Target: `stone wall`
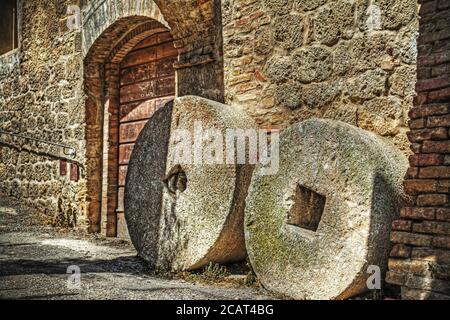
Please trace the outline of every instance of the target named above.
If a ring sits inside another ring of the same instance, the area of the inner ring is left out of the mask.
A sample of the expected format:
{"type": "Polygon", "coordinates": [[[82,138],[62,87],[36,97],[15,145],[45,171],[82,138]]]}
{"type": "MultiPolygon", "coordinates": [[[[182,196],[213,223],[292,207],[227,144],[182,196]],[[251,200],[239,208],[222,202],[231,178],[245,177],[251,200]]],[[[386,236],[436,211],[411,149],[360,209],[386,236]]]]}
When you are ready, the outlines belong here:
{"type": "Polygon", "coordinates": [[[414,107],[409,114],[411,119],[409,123],[410,131],[408,135],[411,142],[411,149],[414,153],[410,158],[410,167],[405,184],[406,191],[412,195],[415,201],[415,206],[401,210],[401,220],[393,222],[391,240],[395,245],[391,253],[387,282],[402,286],[402,299],[450,299],[450,207],[449,203],[450,187],[450,141],[449,137],[450,119],[450,0],[421,0],[420,17],[420,34],[418,42],[417,96],[414,103],[414,107]]]}
{"type": "MultiPolygon", "coordinates": [[[[19,11],[22,29],[19,50],[0,58],[0,128],[72,146],[77,150],[76,160],[65,157],[61,149],[28,143],[18,138],[0,135],[0,192],[13,195],[39,208],[51,217],[77,216],[82,222],[89,215],[92,231],[98,231],[99,217],[95,215],[100,205],[103,113],[102,92],[105,81],[102,67],[110,56],[118,53],[118,47],[128,34],[143,35],[146,30],[141,26],[152,19],[171,29],[181,59],[177,65],[177,95],[196,94],[243,108],[263,126],[285,128],[291,123],[313,117],[325,117],[342,120],[390,138],[398,147],[407,152],[407,111],[411,108],[414,91],[417,21],[415,0],[337,0],[212,0],[177,2],[162,0],[107,0],[59,1],[37,0],[24,2],[19,11]],[[77,4],[83,7],[83,26],[81,32],[67,30],[67,8],[68,4],[77,4]],[[80,176],[78,181],[71,181],[69,174],[61,176],[59,158],[65,158],[79,166],[80,176]]],[[[73,219],[57,218],[65,224],[73,225],[73,219]]]]}
{"type": "Polygon", "coordinates": [[[0,58],[0,129],[70,146],[76,150],[77,156],[74,160],[64,155],[63,149],[4,135],[0,135],[0,192],[17,197],[46,214],[54,224],[88,226],[90,231],[99,231],[99,200],[101,193],[103,138],[102,131],[103,125],[105,72],[104,65],[111,56],[124,54],[131,49],[130,43],[135,43],[145,35],[147,25],[154,21],[170,28],[180,53],[180,60],[176,67],[178,78],[178,94],[196,94],[223,102],[223,70],[220,13],[220,0],[211,0],[179,3],[162,0],[149,1],[145,0],[63,0],[59,1],[37,0],[19,2],[21,48],[0,58]],[[82,8],[82,29],[70,31],[67,26],[68,20],[73,18],[66,13],[69,5],[76,5],[82,8]],[[76,181],[72,181],[69,174],[60,175],[69,168],[76,171],[76,181]],[[60,159],[64,159],[77,166],[65,165],[60,169],[60,159]]]}
{"type": "Polygon", "coordinates": [[[243,107],[263,126],[284,128],[292,123],[313,117],[338,119],[387,137],[403,150],[408,153],[407,128],[407,112],[411,108],[414,94],[416,54],[416,40],[418,24],[416,0],[224,0],[222,6],[224,37],[226,103],[243,107]]]}
{"type": "Polygon", "coordinates": [[[20,44],[19,49],[0,57],[0,129],[74,147],[78,155],[75,160],[65,156],[62,148],[54,147],[0,134],[0,192],[20,198],[23,202],[33,206],[48,216],[49,221],[55,224],[69,226],[82,225],[85,214],[85,186],[83,176],[83,166],[85,145],[84,126],[84,106],[82,95],[81,39],[78,33],[69,31],[65,20],[68,5],[76,3],[72,0],[52,1],[19,1],[20,44]],[[60,169],[60,158],[66,158],[74,163],[72,170],[81,174],[81,179],[73,176],[72,182],[69,174],[62,176],[60,171],[69,170],[70,165],[63,163],[66,168],[60,169]]]}

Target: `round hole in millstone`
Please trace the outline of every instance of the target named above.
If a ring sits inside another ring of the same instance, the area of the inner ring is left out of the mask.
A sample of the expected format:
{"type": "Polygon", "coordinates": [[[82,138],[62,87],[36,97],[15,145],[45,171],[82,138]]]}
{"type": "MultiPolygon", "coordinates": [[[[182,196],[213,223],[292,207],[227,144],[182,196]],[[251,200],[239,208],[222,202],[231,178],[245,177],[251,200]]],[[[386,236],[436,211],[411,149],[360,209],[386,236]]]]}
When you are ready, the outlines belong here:
{"type": "MultiPolygon", "coordinates": [[[[175,132],[185,132],[194,142],[195,124],[201,122],[203,130],[216,129],[224,135],[227,129],[255,129],[256,125],[253,120],[242,111],[232,107],[198,97],[186,96],[176,99],[172,105],[168,105],[156,112],[141,132],[132,154],[127,175],[125,198],[125,214],[131,239],[140,256],[148,262],[152,268],[175,271],[199,269],[210,262],[221,263],[240,261],[246,257],[244,230],[243,224],[245,199],[253,170],[254,165],[229,165],[224,162],[220,164],[175,163],[174,156],[179,146],[179,134],[175,139],[175,132]]],[[[190,154],[193,161],[194,155],[190,154]]]]}
{"type": "Polygon", "coordinates": [[[309,120],[292,126],[280,135],[280,168],[276,175],[268,176],[260,174],[260,167],[256,167],[246,202],[245,231],[248,255],[254,270],[264,287],[275,292],[297,299],[345,299],[367,290],[368,266],[375,265],[385,270],[390,247],[389,238],[391,223],[400,207],[407,199],[403,191],[402,182],[409,163],[402,153],[373,134],[341,122],[328,120],[309,120]]]}

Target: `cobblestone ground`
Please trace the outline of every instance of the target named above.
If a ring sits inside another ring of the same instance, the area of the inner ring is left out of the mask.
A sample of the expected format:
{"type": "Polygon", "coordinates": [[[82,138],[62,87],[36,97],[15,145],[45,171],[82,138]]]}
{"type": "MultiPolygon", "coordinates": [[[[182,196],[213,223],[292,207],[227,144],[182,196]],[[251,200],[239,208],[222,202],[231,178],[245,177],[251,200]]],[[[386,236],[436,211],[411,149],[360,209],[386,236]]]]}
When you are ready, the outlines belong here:
{"type": "Polygon", "coordinates": [[[168,299],[172,300],[187,299],[191,300],[202,299],[223,299],[227,300],[244,299],[269,299],[262,290],[246,288],[228,288],[208,286],[177,280],[160,279],[150,275],[144,263],[136,257],[136,253],[129,242],[99,238],[72,232],[58,230],[33,223],[32,212],[15,201],[0,195],[0,299],[131,299],[146,299],[153,300],[168,299]],[[81,268],[81,287],[77,289],[68,287],[67,267],[75,265],[81,268]]]}

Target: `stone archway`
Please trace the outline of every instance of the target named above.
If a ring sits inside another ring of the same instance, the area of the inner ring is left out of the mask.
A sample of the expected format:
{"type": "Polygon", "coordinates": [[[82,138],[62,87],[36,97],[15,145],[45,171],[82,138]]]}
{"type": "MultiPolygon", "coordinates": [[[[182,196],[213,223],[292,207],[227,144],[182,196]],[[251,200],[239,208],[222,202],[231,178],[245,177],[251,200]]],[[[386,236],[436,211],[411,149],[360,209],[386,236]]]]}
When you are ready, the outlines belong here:
{"type": "Polygon", "coordinates": [[[120,102],[119,74],[120,70],[120,61],[139,43],[153,34],[169,30],[173,38],[173,42],[178,52],[178,60],[173,66],[176,71],[176,96],[192,94],[222,102],[224,98],[220,0],[210,0],[185,3],[176,5],[167,1],[128,1],[126,5],[114,0],[94,1],[84,14],[82,34],[83,42],[86,119],[86,163],[88,216],[90,233],[103,231],[108,236],[117,236],[117,220],[115,209],[117,205],[117,188],[119,184],[119,171],[110,169],[109,162],[117,162],[119,152],[117,143],[118,109],[120,102]]]}

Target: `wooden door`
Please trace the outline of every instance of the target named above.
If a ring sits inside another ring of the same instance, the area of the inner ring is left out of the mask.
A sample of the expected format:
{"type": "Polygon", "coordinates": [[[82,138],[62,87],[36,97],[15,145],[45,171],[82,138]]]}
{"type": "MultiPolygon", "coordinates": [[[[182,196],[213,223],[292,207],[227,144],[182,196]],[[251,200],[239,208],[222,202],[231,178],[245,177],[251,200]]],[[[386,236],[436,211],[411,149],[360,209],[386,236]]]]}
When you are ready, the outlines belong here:
{"type": "Polygon", "coordinates": [[[138,44],[122,61],[120,67],[120,109],[119,132],[119,154],[117,167],[118,171],[117,220],[118,237],[127,237],[127,231],[124,216],[124,198],[125,182],[129,160],[135,143],[141,131],[154,112],[171,100],[175,98],[175,73],[173,66],[177,59],[178,52],[174,47],[171,32],[164,32],[150,36],[138,44]]]}

